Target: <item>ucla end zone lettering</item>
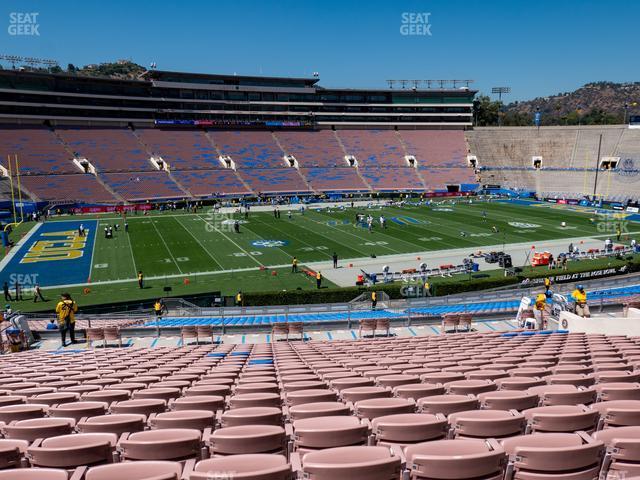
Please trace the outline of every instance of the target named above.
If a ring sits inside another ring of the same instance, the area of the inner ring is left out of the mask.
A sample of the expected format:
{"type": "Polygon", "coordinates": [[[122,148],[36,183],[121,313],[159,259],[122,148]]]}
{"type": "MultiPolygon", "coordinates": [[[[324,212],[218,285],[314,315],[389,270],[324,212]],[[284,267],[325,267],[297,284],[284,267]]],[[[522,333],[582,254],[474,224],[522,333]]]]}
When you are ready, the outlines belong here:
{"type": "Polygon", "coordinates": [[[40,225],[37,231],[21,246],[1,272],[2,280],[10,281],[12,275],[27,275],[34,279],[41,286],[53,286],[63,284],[85,283],[91,274],[91,259],[96,236],[97,220],[84,220],[82,221],[70,221],[50,222],[40,225]],[[84,226],[85,236],[81,236],[79,230],[80,225],[84,226]]]}

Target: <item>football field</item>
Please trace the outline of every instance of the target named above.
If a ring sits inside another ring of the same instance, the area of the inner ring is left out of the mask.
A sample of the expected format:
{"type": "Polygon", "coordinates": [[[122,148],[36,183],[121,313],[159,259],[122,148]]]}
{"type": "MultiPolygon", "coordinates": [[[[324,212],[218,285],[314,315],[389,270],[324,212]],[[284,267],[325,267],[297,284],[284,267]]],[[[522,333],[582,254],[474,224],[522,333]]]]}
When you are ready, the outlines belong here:
{"type": "Polygon", "coordinates": [[[454,200],[433,203],[397,206],[324,207],[310,206],[302,213],[299,207],[292,207],[290,217],[286,206],[281,207],[281,218],[275,218],[271,209],[249,215],[199,210],[197,214],[180,211],[157,212],[127,216],[128,232],[124,227],[125,218],[115,214],[65,216],[42,223],[21,224],[13,235],[18,243],[0,263],[0,280],[8,282],[12,289],[17,280],[26,292],[37,283],[44,288],[48,302],[35,304],[28,295],[18,305],[21,310],[50,309],[61,291],[68,290],[85,305],[156,298],[167,294],[180,296],[217,291],[229,296],[238,291],[253,292],[316,289],[315,279],[309,275],[291,273],[292,258],[297,257],[302,272],[306,267],[324,269],[323,288],[353,284],[360,268],[398,258],[417,267],[417,255],[456,249],[455,261],[486,246],[517,245],[570,238],[578,246],[581,239],[597,245],[608,236],[614,238],[617,227],[622,229],[622,242],[640,232],[637,226],[638,214],[594,212],[593,208],[571,207],[537,202],[454,200]],[[328,271],[334,251],[338,256],[340,266],[347,267],[352,260],[355,267],[328,271]],[[358,215],[373,217],[373,229],[369,231],[366,223],[355,221],[358,215]],[[138,270],[144,273],[144,289],[139,289],[136,280],[138,270]],[[113,228],[113,238],[105,238],[104,228],[113,228]],[[380,215],[386,219],[386,228],[380,227],[380,215]],[[236,233],[233,227],[237,220],[240,231],[236,233]],[[77,233],[82,224],[86,235],[77,233]]]}
{"type": "MultiPolygon", "coordinates": [[[[289,217],[284,206],[279,220],[270,212],[251,212],[248,218],[241,214],[217,214],[207,211],[196,214],[169,212],[153,216],[128,216],[129,232],[124,232],[122,217],[105,217],[98,220],[90,268],[90,281],[94,283],[135,278],[139,270],[148,278],[170,276],[179,277],[202,273],[255,270],[264,267],[288,267],[295,255],[301,264],[330,260],[335,251],[341,262],[359,258],[467,247],[473,250],[483,246],[562,238],[603,236],[602,222],[592,222],[593,215],[561,209],[545,208],[544,204],[527,205],[498,202],[489,203],[445,202],[434,205],[391,207],[376,206],[357,208],[307,208],[303,214],[296,206],[289,217]],[[372,232],[368,231],[366,223],[356,223],[357,213],[374,218],[372,232]],[[116,224],[121,226],[111,239],[105,239],[103,227],[116,224]],[[386,220],[386,228],[381,228],[379,219],[382,214],[386,220]],[[239,221],[240,233],[234,233],[233,223],[239,221]]],[[[617,217],[610,221],[611,226],[622,217],[617,217]]]]}

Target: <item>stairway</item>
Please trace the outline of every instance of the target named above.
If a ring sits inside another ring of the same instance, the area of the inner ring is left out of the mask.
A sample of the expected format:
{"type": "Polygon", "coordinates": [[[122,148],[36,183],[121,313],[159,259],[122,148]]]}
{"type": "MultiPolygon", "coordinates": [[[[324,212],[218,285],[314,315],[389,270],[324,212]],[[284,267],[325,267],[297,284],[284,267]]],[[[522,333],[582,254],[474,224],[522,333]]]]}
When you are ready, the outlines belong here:
{"type": "MultiPolygon", "coordinates": [[[[238,174],[237,170],[233,170],[233,172],[236,177],[242,184],[249,193],[256,195],[256,194],[240,175],[238,174]]],[[[222,156],[222,152],[219,150],[212,137],[210,136],[208,131],[204,130],[204,134],[212,146],[216,151],[219,157],[222,156]]]]}
{"type": "MultiPolygon", "coordinates": [[[[319,193],[315,191],[311,185],[300,171],[300,169],[299,168],[295,168],[296,171],[299,176],[307,187],[308,191],[316,194],[319,193]]],[[[271,132],[271,134],[275,142],[283,153],[283,157],[289,153],[283,148],[283,147],[276,135],[275,132],[271,132]]]]}
{"type": "MultiPolygon", "coordinates": [[[[360,172],[358,167],[355,167],[355,170],[358,176],[366,187],[367,187],[369,191],[373,191],[374,189],[372,187],[366,179],[360,172]]],[[[343,152],[344,156],[349,155],[343,143],[336,130],[333,131],[333,132],[336,139],[340,147],[343,152]]]]}
{"type": "MultiPolygon", "coordinates": [[[[395,131],[395,133],[398,138],[400,144],[404,153],[404,155],[410,155],[407,148],[406,144],[399,131],[395,131]]],[[[420,172],[419,168],[415,168],[416,175],[420,181],[425,191],[429,190],[428,189],[424,178],[421,171],[420,172]]]]}

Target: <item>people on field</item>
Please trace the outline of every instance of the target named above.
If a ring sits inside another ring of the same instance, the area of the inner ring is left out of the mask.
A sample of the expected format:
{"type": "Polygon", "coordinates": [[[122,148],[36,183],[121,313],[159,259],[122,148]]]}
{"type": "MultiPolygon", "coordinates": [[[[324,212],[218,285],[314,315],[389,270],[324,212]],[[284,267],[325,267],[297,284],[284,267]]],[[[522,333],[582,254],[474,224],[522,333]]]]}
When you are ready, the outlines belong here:
{"type": "Polygon", "coordinates": [[[322,278],[323,278],[321,273],[319,270],[316,274],[316,283],[317,289],[321,289],[322,278]]]}
{"type": "Polygon", "coordinates": [[[139,289],[143,289],[144,287],[144,276],[142,271],[140,269],[137,274],[137,280],[139,287],[139,289]]]}
{"type": "Polygon", "coordinates": [[[235,297],[235,306],[242,306],[243,302],[243,296],[242,291],[238,291],[235,297]]]}
{"type": "Polygon", "coordinates": [[[10,293],[8,281],[4,281],[3,284],[3,290],[5,301],[13,301],[13,300],[10,293]]]}
{"type": "Polygon", "coordinates": [[[291,273],[297,273],[298,271],[298,261],[297,257],[294,256],[292,260],[292,266],[291,273]]]}
{"type": "Polygon", "coordinates": [[[33,301],[35,304],[38,300],[39,299],[44,302],[46,302],[45,298],[43,296],[42,291],[39,285],[37,284],[35,284],[34,289],[34,296],[33,301]]]}
{"type": "Polygon", "coordinates": [[[371,294],[371,306],[372,310],[375,310],[377,305],[377,293],[376,291],[372,291],[371,294]]]}
{"type": "Polygon", "coordinates": [[[590,318],[590,313],[589,308],[587,302],[587,294],[583,286],[579,284],[576,288],[571,295],[573,301],[575,305],[575,313],[580,316],[584,318],[590,318]]]}
{"type": "Polygon", "coordinates": [[[549,292],[551,284],[551,280],[549,277],[545,277],[544,280],[545,294],[547,294],[549,292]]]}
{"type": "Polygon", "coordinates": [[[338,256],[336,252],[333,252],[332,258],[333,264],[333,269],[338,268],[338,256]]]}
{"type": "Polygon", "coordinates": [[[70,293],[63,293],[56,307],[56,312],[58,316],[58,323],[61,335],[62,343],[63,347],[67,346],[66,339],[67,332],[69,332],[71,345],[77,343],[75,337],[75,315],[78,309],[76,302],[71,297],[70,293]]]}

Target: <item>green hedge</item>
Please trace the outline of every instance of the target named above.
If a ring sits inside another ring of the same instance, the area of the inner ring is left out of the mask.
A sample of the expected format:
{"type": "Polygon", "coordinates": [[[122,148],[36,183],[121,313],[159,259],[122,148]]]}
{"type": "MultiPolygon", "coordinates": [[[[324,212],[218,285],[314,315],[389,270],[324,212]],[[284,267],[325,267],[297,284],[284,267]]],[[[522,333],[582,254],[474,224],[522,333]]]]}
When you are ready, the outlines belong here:
{"type": "MultiPolygon", "coordinates": [[[[338,303],[345,303],[352,300],[362,293],[375,290],[387,293],[391,299],[403,299],[402,288],[407,285],[399,283],[381,284],[369,288],[361,287],[352,287],[312,290],[300,290],[248,293],[244,293],[244,306],[251,306],[301,304],[338,303]]],[[[545,277],[551,275],[559,275],[565,273],[558,269],[550,271],[545,268],[528,270],[516,276],[503,277],[494,275],[482,278],[474,278],[468,279],[461,276],[456,281],[432,282],[432,295],[437,296],[442,296],[460,293],[485,290],[519,284],[526,278],[532,279],[545,277]]],[[[626,264],[628,268],[628,273],[640,271],[640,256],[629,256],[616,258],[608,261],[604,260],[584,261],[580,263],[574,263],[568,273],[578,273],[609,268],[607,264],[611,263],[610,267],[619,267],[626,264]]]]}

